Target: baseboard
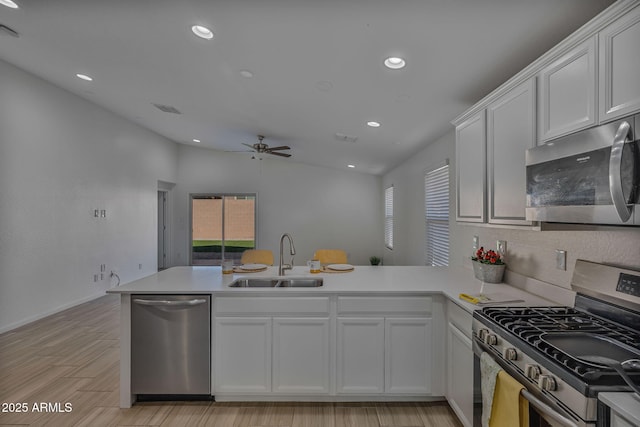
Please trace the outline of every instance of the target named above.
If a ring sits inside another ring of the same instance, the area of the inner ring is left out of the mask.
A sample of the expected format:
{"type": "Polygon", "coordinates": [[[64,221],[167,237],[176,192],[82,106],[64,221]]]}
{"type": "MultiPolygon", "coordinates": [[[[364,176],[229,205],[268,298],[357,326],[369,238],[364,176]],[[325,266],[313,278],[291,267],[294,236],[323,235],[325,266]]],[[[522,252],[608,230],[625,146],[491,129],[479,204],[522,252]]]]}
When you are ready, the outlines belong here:
{"type": "Polygon", "coordinates": [[[59,306],[45,312],[32,316],[26,318],[16,322],[6,325],[0,327],[0,334],[3,333],[8,332],[28,324],[42,319],[49,316],[60,312],[73,307],[80,304],[96,299],[105,295],[102,291],[100,294],[97,294],[78,300],[59,306]]]}

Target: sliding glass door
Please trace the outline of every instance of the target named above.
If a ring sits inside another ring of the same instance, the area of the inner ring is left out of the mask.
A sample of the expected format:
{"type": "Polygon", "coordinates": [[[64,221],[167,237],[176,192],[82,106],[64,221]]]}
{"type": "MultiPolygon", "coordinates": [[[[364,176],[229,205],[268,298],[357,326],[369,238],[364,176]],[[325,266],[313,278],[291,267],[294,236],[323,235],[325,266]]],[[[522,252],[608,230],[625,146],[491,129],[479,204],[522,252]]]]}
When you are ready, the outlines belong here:
{"type": "Polygon", "coordinates": [[[255,194],[200,194],[191,196],[191,265],[220,265],[222,259],[232,259],[238,264],[243,250],[255,248],[255,223],[256,199],[255,194]]]}

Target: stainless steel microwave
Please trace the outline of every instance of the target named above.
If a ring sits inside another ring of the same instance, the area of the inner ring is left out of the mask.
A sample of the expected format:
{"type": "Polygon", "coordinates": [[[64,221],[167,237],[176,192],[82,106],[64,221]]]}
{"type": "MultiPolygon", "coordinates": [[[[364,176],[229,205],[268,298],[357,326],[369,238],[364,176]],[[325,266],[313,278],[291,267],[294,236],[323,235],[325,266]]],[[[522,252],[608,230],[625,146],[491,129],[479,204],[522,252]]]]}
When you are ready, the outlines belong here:
{"type": "Polygon", "coordinates": [[[526,220],[549,222],[640,226],[640,143],[638,136],[640,128],[640,114],[569,135],[528,150],[526,154],[527,194],[526,220]]]}

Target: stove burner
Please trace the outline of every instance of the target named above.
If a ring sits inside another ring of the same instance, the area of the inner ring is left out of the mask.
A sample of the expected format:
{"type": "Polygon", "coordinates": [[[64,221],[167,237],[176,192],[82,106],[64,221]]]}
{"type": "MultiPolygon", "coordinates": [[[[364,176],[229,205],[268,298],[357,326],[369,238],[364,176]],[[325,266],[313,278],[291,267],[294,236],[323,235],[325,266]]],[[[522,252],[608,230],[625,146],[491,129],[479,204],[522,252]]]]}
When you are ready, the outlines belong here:
{"type": "MultiPolygon", "coordinates": [[[[568,341],[573,337],[585,335],[594,336],[612,342],[618,342],[640,355],[640,333],[608,320],[568,307],[485,307],[482,311],[483,315],[491,321],[517,337],[566,369],[586,381],[599,381],[616,375],[613,370],[595,366],[579,359],[579,354],[572,354],[571,345],[563,344],[565,336],[568,341]],[[545,340],[544,336],[553,337],[551,341],[545,340]]],[[[640,372],[630,372],[635,378],[640,377],[640,372]]]]}

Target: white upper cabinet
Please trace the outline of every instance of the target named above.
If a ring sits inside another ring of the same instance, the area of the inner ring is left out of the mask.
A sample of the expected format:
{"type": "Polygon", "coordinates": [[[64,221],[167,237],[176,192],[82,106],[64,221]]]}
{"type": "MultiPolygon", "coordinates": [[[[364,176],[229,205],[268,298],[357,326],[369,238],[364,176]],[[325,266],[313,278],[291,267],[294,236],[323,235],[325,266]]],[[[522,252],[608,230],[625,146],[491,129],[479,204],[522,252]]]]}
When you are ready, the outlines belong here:
{"type": "Polygon", "coordinates": [[[604,122],[619,118],[637,112],[640,108],[640,79],[638,75],[640,68],[640,7],[637,7],[621,18],[606,27],[599,33],[600,95],[600,121],[604,122]]]}
{"type": "Polygon", "coordinates": [[[488,223],[528,225],[532,223],[525,220],[526,194],[526,180],[525,157],[526,150],[535,146],[536,116],[535,103],[536,99],[535,86],[535,78],[531,78],[508,92],[487,106],[487,151],[488,223]]]}
{"type": "Polygon", "coordinates": [[[552,139],[596,124],[597,68],[596,36],[592,36],[542,69],[539,75],[539,103],[538,122],[540,142],[544,142],[552,139]]]}
{"type": "Polygon", "coordinates": [[[456,183],[457,194],[456,199],[456,220],[468,222],[485,222],[485,208],[486,144],[485,110],[483,110],[478,113],[456,127],[456,172],[457,176],[456,183]]]}

